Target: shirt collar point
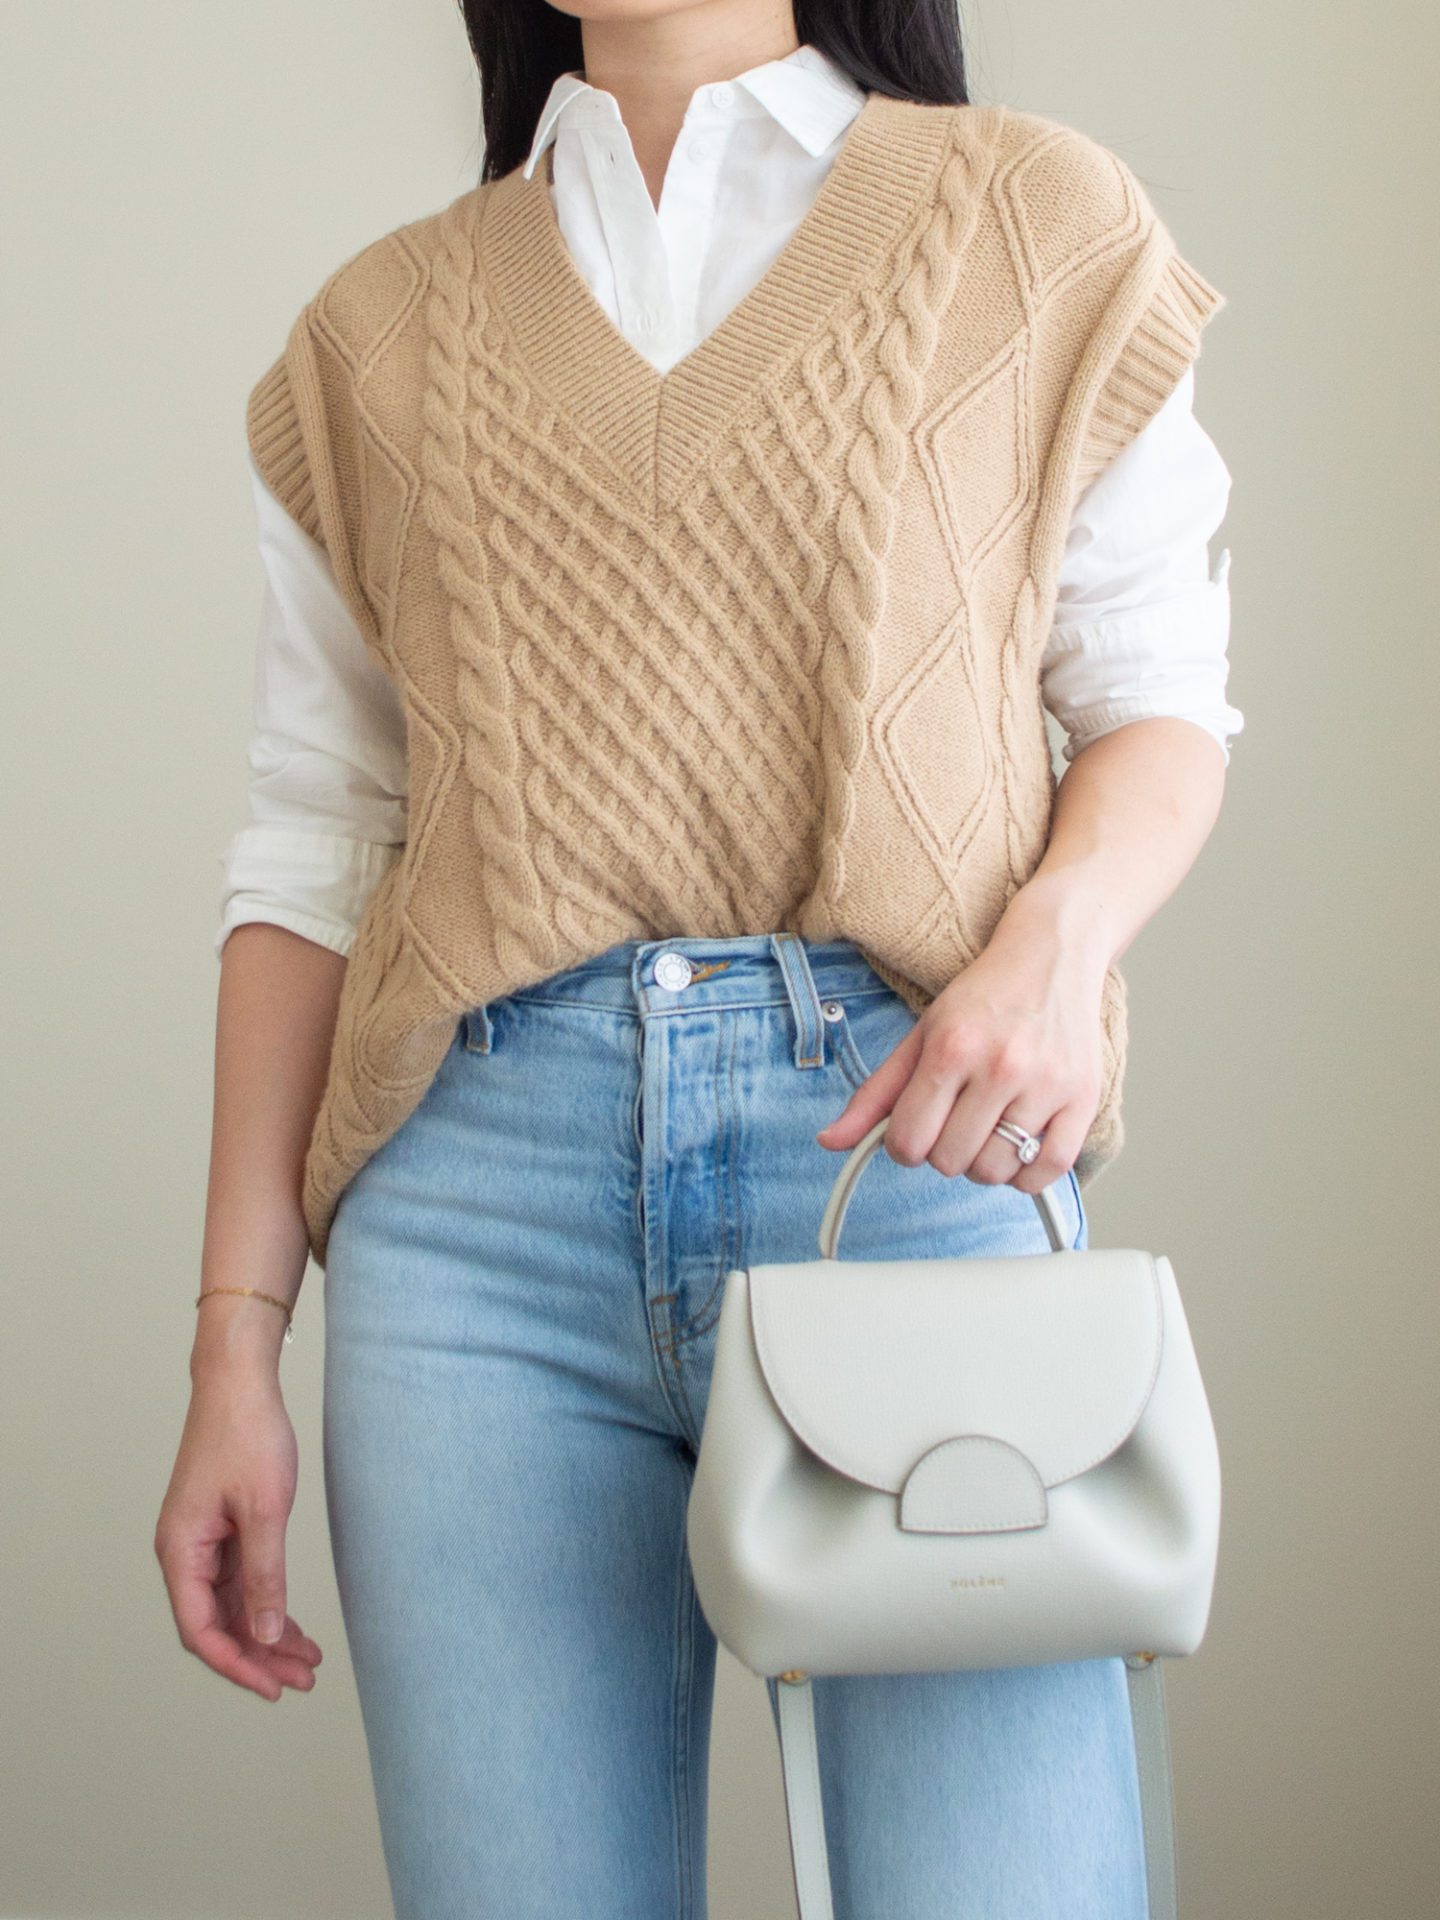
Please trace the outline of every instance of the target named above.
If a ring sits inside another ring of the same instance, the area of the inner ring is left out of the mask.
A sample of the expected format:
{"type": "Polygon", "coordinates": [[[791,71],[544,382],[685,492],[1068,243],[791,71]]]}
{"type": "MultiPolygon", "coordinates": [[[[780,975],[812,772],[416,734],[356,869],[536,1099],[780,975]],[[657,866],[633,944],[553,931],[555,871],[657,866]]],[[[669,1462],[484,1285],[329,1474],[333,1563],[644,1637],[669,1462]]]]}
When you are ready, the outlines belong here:
{"type": "Polygon", "coordinates": [[[524,166],[524,177],[529,179],[546,148],[555,138],[559,120],[565,108],[577,95],[596,92],[593,88],[576,73],[567,72],[558,75],[553,83],[539,117],[530,151],[524,166]]]}
{"type": "Polygon", "coordinates": [[[738,84],[744,85],[811,157],[819,157],[851,123],[864,106],[867,95],[838,63],[807,42],[791,54],[740,77],[738,84]]]}

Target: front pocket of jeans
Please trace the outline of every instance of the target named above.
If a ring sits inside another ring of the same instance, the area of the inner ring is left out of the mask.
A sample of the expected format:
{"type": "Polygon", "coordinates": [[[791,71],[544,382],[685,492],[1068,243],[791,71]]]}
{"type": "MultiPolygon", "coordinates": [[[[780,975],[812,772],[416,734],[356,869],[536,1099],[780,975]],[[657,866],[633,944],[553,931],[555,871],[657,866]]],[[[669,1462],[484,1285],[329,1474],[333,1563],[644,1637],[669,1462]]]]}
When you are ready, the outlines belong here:
{"type": "Polygon", "coordinates": [[[827,1023],[837,1063],[854,1088],[860,1086],[905,1037],[916,1023],[916,1017],[898,994],[889,989],[883,994],[866,994],[844,1004],[840,1018],[827,1023]]]}

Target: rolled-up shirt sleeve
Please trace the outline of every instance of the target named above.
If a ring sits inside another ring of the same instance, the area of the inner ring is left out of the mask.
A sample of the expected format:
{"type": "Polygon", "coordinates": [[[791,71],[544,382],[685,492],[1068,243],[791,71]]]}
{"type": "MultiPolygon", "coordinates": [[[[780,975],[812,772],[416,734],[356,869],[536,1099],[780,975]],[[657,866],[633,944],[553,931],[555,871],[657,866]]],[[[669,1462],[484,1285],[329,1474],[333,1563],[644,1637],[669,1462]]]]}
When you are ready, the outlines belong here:
{"type": "Polygon", "coordinates": [[[1194,372],[1187,372],[1164,407],[1085,492],[1074,511],[1061,570],[1054,621],[1041,664],[1042,701],[1067,736],[1063,754],[1070,760],[1107,733],[1133,721],[1155,717],[1184,718],[1213,735],[1228,760],[1230,739],[1244,728],[1243,715],[1226,700],[1230,615],[1228,551],[1211,568],[1208,545],[1227,511],[1231,478],[1216,448],[1194,417],[1194,372]]]}
{"type": "Polygon", "coordinates": [[[249,748],[249,817],[222,857],[224,873],[217,955],[235,926],[256,920],[279,924],[339,953],[348,954],[364,906],[405,843],[408,781],[403,705],[388,675],[370,654],[341,596],[327,555],[271,495],[252,459],[251,472],[265,582],[256,653],[253,732],[249,748]]]}

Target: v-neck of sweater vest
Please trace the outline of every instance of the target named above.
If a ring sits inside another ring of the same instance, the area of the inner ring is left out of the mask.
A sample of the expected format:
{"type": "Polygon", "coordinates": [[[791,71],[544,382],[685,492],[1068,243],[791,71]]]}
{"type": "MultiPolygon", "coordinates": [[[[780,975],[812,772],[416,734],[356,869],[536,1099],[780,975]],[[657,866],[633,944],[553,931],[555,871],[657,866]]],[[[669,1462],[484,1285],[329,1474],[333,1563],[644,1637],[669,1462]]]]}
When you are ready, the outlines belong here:
{"type": "Polygon", "coordinates": [[[488,290],[508,324],[514,348],[541,386],[615,466],[651,516],[670,506],[759,388],[786,366],[851,290],[865,280],[931,194],[952,133],[952,117],[871,91],[803,219],[761,279],[693,350],[663,375],[631,346],[600,305],[569,253],[550,196],[551,149],[528,180],[519,167],[492,184],[483,200],[479,252],[488,290]]]}

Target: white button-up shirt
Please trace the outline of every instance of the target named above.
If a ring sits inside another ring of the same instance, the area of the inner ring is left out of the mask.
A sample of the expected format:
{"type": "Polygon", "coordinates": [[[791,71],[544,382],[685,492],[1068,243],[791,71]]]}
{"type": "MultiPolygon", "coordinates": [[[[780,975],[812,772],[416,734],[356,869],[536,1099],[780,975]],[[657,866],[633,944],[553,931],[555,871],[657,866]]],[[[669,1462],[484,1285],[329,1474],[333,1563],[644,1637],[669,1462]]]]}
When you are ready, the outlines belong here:
{"type": "MultiPolygon", "coordinates": [[[[764,275],[803,219],[866,97],[846,73],[813,45],[693,93],[655,206],[614,98],[572,73],[556,78],[539,119],[524,170],[531,173],[554,142],[552,201],[563,240],[598,302],[634,348],[663,373],[696,347],[764,275]]],[[[248,820],[227,849],[217,953],[233,926],[255,919],[281,924],[340,953],[348,953],[362,909],[405,840],[408,783],[403,713],[395,687],[369,654],[338,589],[326,554],[280,506],[251,462],[266,587],[257,649],[248,820]]],[[[1187,372],[1169,401],[1077,503],[1061,570],[1056,614],[1041,666],[1041,699],[1065,734],[1069,759],[1110,730],[1142,717],[1177,716],[1204,727],[1225,748],[1244,720],[1225,700],[1229,611],[1226,554],[1211,576],[1207,545],[1227,511],[1229,473],[1193,415],[1193,376],[1187,372]]]]}

